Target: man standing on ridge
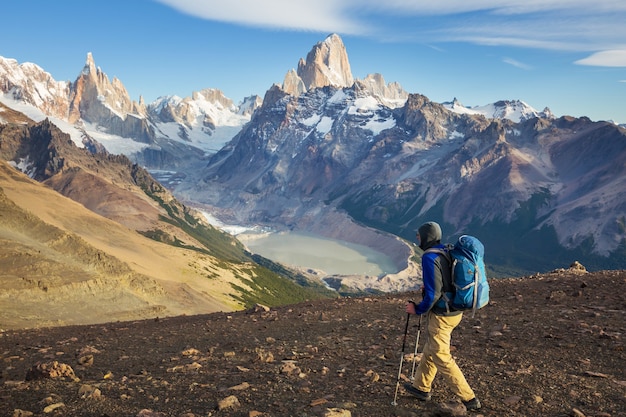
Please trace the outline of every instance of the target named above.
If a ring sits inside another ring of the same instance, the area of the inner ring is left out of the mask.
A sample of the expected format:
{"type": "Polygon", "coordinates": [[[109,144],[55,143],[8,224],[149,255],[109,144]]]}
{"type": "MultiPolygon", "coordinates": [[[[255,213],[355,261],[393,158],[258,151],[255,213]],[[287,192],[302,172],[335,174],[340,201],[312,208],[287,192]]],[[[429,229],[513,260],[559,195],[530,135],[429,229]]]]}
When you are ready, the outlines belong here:
{"type": "Polygon", "coordinates": [[[419,315],[427,314],[428,330],[428,336],[423,349],[423,355],[416,372],[414,381],[404,385],[405,390],[421,401],[429,401],[431,397],[431,386],[438,371],[450,390],[459,397],[468,410],[478,410],[481,405],[450,352],[451,333],[460,322],[462,318],[462,311],[447,310],[442,299],[443,292],[451,290],[452,286],[451,270],[448,259],[440,253],[427,249],[445,249],[441,243],[442,235],[441,227],[435,222],[427,222],[418,229],[416,237],[420,248],[425,252],[422,256],[423,284],[423,300],[418,304],[411,302],[406,304],[406,313],[419,315]]]}

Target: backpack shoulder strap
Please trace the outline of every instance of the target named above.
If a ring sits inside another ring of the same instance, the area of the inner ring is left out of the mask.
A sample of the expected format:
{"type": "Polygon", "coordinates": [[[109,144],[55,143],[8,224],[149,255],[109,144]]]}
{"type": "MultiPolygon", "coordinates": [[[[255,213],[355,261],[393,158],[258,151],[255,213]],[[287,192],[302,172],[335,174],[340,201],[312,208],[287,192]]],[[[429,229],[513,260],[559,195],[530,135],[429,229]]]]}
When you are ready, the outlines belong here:
{"type": "Polygon", "coordinates": [[[443,256],[448,262],[451,266],[453,260],[450,254],[451,253],[449,253],[453,246],[449,244],[448,244],[443,248],[430,248],[425,251],[424,250],[424,254],[429,253],[436,253],[443,256]]]}

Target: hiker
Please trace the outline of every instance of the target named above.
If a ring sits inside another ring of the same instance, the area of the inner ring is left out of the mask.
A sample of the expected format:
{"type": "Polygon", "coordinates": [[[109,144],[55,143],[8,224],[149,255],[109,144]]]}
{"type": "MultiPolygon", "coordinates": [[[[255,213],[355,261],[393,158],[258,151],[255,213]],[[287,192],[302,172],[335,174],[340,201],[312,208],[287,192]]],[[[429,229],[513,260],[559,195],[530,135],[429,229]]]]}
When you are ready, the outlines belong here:
{"type": "Polygon", "coordinates": [[[444,291],[449,291],[452,284],[451,271],[446,258],[435,252],[425,252],[430,248],[445,248],[441,243],[442,235],[441,227],[435,222],[427,222],[418,229],[416,238],[421,249],[425,251],[422,257],[423,281],[423,300],[419,303],[409,302],[406,306],[406,312],[410,314],[427,315],[428,331],[427,339],[423,349],[423,355],[417,369],[413,383],[404,384],[405,390],[423,402],[431,399],[431,386],[438,371],[450,390],[459,397],[468,410],[477,410],[482,406],[452,356],[450,350],[451,333],[460,322],[462,318],[462,311],[447,311],[445,304],[438,303],[444,291]]]}

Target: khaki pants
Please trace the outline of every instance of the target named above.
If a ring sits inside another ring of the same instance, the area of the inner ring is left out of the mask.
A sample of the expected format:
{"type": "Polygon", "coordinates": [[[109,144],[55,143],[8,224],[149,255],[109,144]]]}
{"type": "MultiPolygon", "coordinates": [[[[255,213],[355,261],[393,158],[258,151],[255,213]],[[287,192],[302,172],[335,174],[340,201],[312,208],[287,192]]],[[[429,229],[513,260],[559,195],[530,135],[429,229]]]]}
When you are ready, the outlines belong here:
{"type": "Polygon", "coordinates": [[[428,316],[428,336],[423,349],[423,356],[417,369],[413,386],[423,392],[430,392],[432,387],[432,383],[438,371],[452,392],[456,395],[463,401],[468,401],[476,397],[475,395],[455,361],[450,352],[451,333],[460,322],[462,318],[462,314],[454,316],[439,316],[429,311],[428,316]]]}

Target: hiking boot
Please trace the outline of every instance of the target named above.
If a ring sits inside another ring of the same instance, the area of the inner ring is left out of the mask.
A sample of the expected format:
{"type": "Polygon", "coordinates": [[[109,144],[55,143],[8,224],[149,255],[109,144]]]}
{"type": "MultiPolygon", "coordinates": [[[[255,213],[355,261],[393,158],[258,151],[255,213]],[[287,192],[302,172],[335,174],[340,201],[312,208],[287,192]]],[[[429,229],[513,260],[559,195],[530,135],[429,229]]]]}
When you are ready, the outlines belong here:
{"type": "Polygon", "coordinates": [[[468,411],[471,410],[477,410],[481,408],[481,404],[477,397],[467,401],[462,401],[468,411]]]}
{"type": "Polygon", "coordinates": [[[416,398],[421,401],[429,401],[431,398],[431,393],[422,391],[416,388],[411,384],[407,382],[404,386],[405,390],[416,398]]]}

